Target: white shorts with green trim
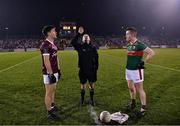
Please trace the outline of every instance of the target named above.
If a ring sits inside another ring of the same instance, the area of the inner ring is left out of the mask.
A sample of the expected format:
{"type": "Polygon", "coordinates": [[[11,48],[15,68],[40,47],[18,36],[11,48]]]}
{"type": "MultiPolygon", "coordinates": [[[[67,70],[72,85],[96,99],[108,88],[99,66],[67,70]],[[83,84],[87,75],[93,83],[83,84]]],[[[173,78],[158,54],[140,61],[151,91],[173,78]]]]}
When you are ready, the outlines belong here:
{"type": "Polygon", "coordinates": [[[144,69],[132,70],[130,70],[126,69],[126,80],[130,80],[134,82],[136,85],[136,83],[140,83],[144,81],[144,69]]]}

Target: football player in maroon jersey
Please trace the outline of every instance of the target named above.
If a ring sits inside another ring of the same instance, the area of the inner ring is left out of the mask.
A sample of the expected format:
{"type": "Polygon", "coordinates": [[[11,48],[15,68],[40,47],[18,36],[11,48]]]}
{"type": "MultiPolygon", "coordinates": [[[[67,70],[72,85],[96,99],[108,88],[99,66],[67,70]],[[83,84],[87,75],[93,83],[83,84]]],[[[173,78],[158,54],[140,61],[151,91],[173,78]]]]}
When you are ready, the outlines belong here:
{"type": "Polygon", "coordinates": [[[61,76],[59,64],[59,60],[57,54],[58,49],[54,42],[54,41],[57,37],[56,27],[55,29],[55,27],[50,25],[51,26],[45,26],[42,31],[43,35],[45,36],[45,40],[42,43],[40,48],[42,57],[42,66],[43,78],[46,92],[45,95],[45,103],[48,115],[47,117],[52,120],[59,119],[59,118],[54,112],[58,110],[58,109],[55,105],[55,101],[54,99],[55,95],[56,85],[61,76]]]}

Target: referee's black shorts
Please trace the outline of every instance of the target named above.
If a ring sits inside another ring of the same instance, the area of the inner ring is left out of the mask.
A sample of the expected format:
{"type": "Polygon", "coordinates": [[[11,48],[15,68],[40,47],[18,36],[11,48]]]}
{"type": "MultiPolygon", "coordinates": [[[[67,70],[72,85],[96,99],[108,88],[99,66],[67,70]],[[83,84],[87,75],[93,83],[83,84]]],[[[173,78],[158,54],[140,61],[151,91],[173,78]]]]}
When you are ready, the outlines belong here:
{"type": "Polygon", "coordinates": [[[79,70],[79,75],[80,83],[83,84],[87,83],[87,80],[89,83],[93,83],[97,81],[97,71],[85,72],[81,70],[79,70]]]}

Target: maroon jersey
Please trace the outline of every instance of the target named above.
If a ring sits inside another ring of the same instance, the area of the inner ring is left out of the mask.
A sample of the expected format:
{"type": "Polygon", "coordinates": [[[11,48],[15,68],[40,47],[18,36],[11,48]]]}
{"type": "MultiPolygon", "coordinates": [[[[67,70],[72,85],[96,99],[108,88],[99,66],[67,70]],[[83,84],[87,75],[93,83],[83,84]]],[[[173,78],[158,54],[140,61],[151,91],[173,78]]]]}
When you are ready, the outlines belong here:
{"type": "Polygon", "coordinates": [[[41,44],[40,49],[42,57],[42,70],[43,74],[48,74],[47,71],[47,70],[44,63],[43,56],[45,55],[49,55],[49,58],[51,66],[53,73],[57,73],[58,71],[58,67],[57,56],[57,52],[58,50],[56,45],[55,45],[51,42],[47,40],[46,40],[41,44]]]}

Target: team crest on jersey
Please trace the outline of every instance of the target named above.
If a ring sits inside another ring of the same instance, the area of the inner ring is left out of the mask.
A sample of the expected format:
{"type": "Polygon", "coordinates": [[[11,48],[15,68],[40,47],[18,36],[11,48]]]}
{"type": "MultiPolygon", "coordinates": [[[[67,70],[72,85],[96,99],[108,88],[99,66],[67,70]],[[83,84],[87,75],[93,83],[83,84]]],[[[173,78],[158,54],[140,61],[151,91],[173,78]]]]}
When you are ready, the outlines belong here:
{"type": "Polygon", "coordinates": [[[133,50],[134,49],[137,47],[133,46],[133,50]]]}
{"type": "Polygon", "coordinates": [[[129,46],[129,48],[127,49],[131,50],[135,50],[136,48],[136,46],[129,46]]]}
{"type": "Polygon", "coordinates": [[[52,55],[52,57],[58,56],[57,55],[57,53],[55,51],[52,55]]]}

